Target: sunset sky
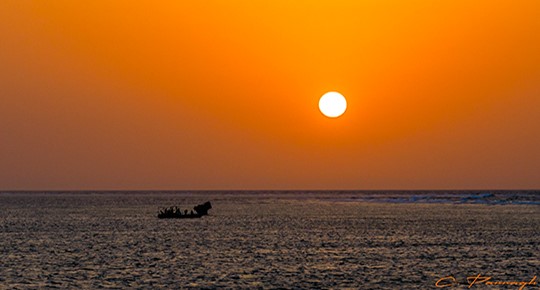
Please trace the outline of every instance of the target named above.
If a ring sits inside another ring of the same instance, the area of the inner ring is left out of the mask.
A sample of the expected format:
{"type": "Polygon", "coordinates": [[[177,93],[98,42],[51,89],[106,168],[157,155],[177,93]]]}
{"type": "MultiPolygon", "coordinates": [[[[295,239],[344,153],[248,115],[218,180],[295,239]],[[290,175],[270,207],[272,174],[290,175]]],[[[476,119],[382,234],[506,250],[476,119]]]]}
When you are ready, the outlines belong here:
{"type": "Polygon", "coordinates": [[[416,1],[344,0],[294,1],[289,0],[203,1],[44,1],[0,0],[0,190],[153,189],[540,189],[540,0],[500,1],[416,1]],[[322,115],[317,106],[320,96],[329,91],[338,91],[347,98],[348,108],[344,115],[333,120],[322,115]]]}

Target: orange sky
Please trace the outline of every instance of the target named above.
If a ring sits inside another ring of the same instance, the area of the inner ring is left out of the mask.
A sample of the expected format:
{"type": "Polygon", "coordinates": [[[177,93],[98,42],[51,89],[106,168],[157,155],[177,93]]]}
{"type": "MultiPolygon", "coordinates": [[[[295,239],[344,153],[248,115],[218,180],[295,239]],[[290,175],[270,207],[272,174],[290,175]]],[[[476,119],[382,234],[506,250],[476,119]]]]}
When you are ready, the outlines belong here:
{"type": "Polygon", "coordinates": [[[377,0],[263,1],[40,1],[8,0],[0,2],[0,189],[395,189],[540,188],[540,1],[381,1],[377,0]],[[349,107],[344,116],[334,120],[322,116],[317,107],[319,96],[334,89],[347,97],[349,107]]]}

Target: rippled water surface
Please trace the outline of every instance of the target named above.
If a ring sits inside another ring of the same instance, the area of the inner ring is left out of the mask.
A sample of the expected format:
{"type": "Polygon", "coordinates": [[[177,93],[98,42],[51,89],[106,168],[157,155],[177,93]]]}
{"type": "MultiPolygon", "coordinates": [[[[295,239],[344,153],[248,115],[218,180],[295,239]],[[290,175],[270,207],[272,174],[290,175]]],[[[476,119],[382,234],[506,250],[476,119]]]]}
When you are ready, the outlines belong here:
{"type": "Polygon", "coordinates": [[[439,199],[425,198],[412,194],[375,196],[362,193],[265,193],[261,192],[241,193],[152,193],[0,193],[0,288],[26,288],[47,287],[70,288],[190,288],[236,287],[247,288],[321,288],[404,289],[433,288],[438,279],[451,275],[464,284],[468,275],[484,274],[499,280],[529,280],[540,273],[540,208],[535,202],[538,196],[533,193],[527,198],[519,197],[510,202],[478,203],[479,199],[495,200],[498,196],[480,195],[471,198],[449,194],[439,199]],[[160,220],[156,218],[158,207],[177,205],[188,209],[208,200],[214,204],[209,216],[191,220],[160,220]]]}

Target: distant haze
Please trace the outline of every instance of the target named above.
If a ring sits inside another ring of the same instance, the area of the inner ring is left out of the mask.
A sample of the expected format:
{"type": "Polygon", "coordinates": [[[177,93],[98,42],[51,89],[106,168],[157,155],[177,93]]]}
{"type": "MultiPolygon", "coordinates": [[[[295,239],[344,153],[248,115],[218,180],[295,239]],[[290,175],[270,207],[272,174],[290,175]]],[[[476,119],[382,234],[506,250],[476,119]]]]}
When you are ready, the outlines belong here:
{"type": "Polygon", "coordinates": [[[540,1],[343,1],[335,0],[309,1],[44,1],[8,0],[0,2],[0,190],[125,189],[402,189],[540,188],[540,1]],[[341,118],[328,119],[318,111],[318,99],[327,91],[339,91],[347,98],[348,110],[341,118]]]}

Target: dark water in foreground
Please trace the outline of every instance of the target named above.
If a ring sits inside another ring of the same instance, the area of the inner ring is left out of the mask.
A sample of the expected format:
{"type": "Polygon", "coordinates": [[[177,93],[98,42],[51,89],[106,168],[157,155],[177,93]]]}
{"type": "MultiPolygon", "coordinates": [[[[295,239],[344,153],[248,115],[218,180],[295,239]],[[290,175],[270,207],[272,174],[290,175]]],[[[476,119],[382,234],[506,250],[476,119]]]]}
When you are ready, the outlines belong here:
{"type": "MultiPolygon", "coordinates": [[[[409,192],[401,193],[309,192],[165,193],[0,193],[0,289],[52,287],[63,288],[207,288],[221,287],[244,288],[277,288],[432,289],[440,278],[451,276],[461,285],[445,289],[465,289],[466,276],[491,276],[493,281],[529,281],[540,272],[540,195],[534,192],[507,193],[473,192],[409,192]],[[155,217],[159,207],[177,205],[187,208],[208,200],[212,201],[214,207],[209,216],[195,220],[160,220],[155,217]]],[[[492,287],[474,285],[472,289],[519,289],[516,285],[492,287]]],[[[538,284],[524,289],[539,289],[538,284]]]]}

